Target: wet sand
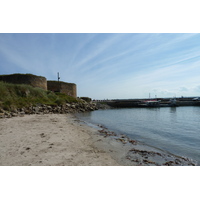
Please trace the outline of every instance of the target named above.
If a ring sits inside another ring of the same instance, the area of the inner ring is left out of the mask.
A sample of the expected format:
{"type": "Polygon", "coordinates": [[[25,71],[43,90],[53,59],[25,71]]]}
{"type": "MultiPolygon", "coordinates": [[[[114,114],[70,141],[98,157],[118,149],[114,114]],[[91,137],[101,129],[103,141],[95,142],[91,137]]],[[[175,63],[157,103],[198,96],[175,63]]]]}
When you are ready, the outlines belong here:
{"type": "Polygon", "coordinates": [[[123,135],[118,135],[102,127],[98,129],[91,127],[80,121],[76,117],[71,114],[47,114],[43,115],[26,115],[23,117],[18,117],[6,119],[0,119],[0,165],[4,166],[82,166],[153,166],[162,165],[166,166],[173,165],[194,165],[194,163],[187,159],[168,154],[152,147],[147,146],[130,139],[123,135]]]}

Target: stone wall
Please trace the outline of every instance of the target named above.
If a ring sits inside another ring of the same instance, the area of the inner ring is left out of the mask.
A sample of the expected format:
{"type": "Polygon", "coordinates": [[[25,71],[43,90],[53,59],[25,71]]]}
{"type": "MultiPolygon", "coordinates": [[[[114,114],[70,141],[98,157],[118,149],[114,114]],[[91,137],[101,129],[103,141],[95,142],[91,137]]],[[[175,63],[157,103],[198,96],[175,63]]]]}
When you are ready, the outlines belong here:
{"type": "Polygon", "coordinates": [[[68,83],[59,81],[60,82],[56,81],[47,81],[47,86],[48,90],[55,92],[59,92],[64,93],[68,95],[76,98],[77,96],[76,88],[76,84],[72,83],[68,83]]]}
{"type": "Polygon", "coordinates": [[[47,81],[47,79],[45,77],[33,75],[31,74],[12,74],[10,75],[0,75],[0,81],[16,84],[26,84],[30,85],[34,87],[38,87],[47,90],[47,89],[54,92],[59,92],[64,93],[68,95],[76,98],[77,97],[77,93],[76,84],[72,83],[53,81],[47,81]]]}
{"type": "Polygon", "coordinates": [[[33,75],[31,74],[12,74],[10,75],[0,75],[0,81],[7,82],[7,83],[20,84],[26,84],[30,85],[34,87],[37,87],[47,90],[47,81],[45,77],[33,75]]]}

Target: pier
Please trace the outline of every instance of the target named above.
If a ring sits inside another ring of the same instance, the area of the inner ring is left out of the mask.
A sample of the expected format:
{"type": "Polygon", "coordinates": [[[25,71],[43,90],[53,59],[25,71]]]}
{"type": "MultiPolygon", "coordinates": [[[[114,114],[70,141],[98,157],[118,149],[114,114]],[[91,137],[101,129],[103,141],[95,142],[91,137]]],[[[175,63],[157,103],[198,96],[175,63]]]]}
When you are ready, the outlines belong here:
{"type": "Polygon", "coordinates": [[[164,107],[171,106],[170,101],[173,99],[177,100],[176,101],[176,103],[172,106],[200,106],[200,100],[195,100],[195,97],[178,97],[180,98],[163,98],[149,99],[151,98],[145,99],[119,99],[95,100],[93,101],[98,102],[104,104],[106,104],[112,107],[119,108],[124,108],[137,107],[141,107],[142,102],[154,100],[161,102],[158,104],[161,106],[155,106],[158,107],[164,107]]]}

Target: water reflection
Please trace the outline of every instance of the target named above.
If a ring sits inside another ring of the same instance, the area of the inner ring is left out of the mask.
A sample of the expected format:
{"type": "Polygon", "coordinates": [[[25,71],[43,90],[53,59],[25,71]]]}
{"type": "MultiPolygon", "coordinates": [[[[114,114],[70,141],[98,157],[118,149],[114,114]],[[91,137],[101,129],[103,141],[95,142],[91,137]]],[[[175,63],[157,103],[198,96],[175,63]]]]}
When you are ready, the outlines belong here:
{"type": "Polygon", "coordinates": [[[74,114],[78,117],[82,117],[86,119],[84,120],[88,120],[91,119],[92,115],[92,112],[84,112],[82,113],[78,113],[74,114]]]}
{"type": "Polygon", "coordinates": [[[174,107],[170,107],[170,113],[176,113],[177,110],[176,109],[178,108],[174,107]]]}

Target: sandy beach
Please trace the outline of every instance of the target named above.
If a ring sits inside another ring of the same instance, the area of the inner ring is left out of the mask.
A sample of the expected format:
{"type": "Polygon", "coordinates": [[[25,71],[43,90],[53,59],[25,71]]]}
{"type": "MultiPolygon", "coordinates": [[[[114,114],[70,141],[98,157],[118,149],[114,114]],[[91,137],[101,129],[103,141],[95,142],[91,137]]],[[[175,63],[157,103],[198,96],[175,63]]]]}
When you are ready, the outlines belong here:
{"type": "Polygon", "coordinates": [[[79,123],[77,121],[71,114],[68,115],[50,114],[48,115],[26,115],[23,117],[18,117],[0,120],[0,161],[0,166],[42,166],[40,165],[49,166],[91,166],[89,165],[98,166],[98,165],[103,166],[109,165],[110,166],[119,165],[108,153],[95,147],[94,142],[90,135],[90,134],[96,130],[79,123]]]}
{"type": "Polygon", "coordinates": [[[0,166],[150,166],[189,165],[193,165],[195,164],[186,158],[179,157],[145,145],[133,140],[131,140],[124,135],[118,135],[100,126],[98,130],[96,127],[91,127],[77,119],[73,114],[42,114],[40,115],[26,115],[22,117],[4,118],[0,120],[0,166]]]}

